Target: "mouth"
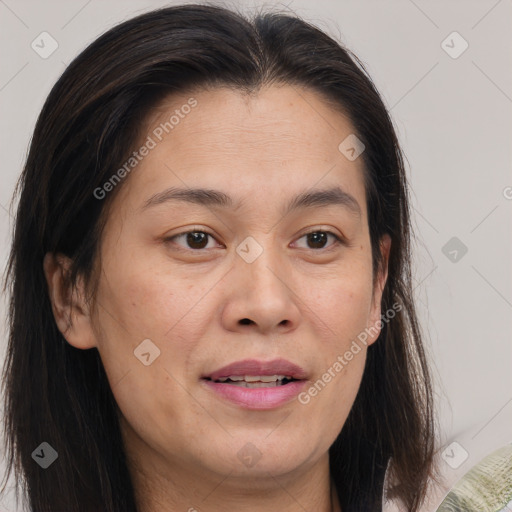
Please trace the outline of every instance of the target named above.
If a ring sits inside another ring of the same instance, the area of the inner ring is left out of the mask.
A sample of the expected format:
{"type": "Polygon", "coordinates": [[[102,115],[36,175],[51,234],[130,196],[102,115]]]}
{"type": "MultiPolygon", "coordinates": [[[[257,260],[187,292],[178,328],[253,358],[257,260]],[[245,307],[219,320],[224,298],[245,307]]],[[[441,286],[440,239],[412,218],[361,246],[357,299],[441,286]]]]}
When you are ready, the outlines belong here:
{"type": "Polygon", "coordinates": [[[201,381],[216,397],[242,408],[259,410],[276,408],[294,399],[307,383],[307,374],[302,368],[284,359],[278,359],[271,361],[245,360],[233,363],[201,377],[201,381]]]}
{"type": "Polygon", "coordinates": [[[276,375],[272,375],[250,376],[251,375],[237,376],[233,375],[228,377],[223,377],[213,381],[208,378],[205,379],[217,383],[221,383],[253,389],[258,388],[271,388],[285,385],[298,380],[293,378],[292,376],[276,375]]]}

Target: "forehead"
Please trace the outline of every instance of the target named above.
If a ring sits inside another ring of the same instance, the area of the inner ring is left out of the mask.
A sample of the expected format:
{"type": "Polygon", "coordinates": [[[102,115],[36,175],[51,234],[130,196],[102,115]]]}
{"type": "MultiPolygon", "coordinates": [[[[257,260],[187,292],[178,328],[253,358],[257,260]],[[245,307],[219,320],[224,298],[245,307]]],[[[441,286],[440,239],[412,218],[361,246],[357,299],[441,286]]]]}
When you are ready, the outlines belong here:
{"type": "Polygon", "coordinates": [[[170,95],[148,114],[139,143],[141,147],[150,140],[152,148],[129,176],[130,184],[124,194],[149,197],[172,186],[231,190],[235,199],[259,198],[268,202],[279,196],[284,202],[283,192],[337,186],[357,197],[364,210],[364,169],[362,157],[350,162],[339,149],[340,143],[353,134],[354,129],[349,119],[313,91],[295,86],[283,85],[266,87],[251,95],[227,88],[200,90],[170,95]]]}
{"type": "Polygon", "coordinates": [[[264,143],[269,150],[274,149],[287,152],[283,156],[299,151],[303,154],[311,151],[311,158],[321,154],[325,158],[338,154],[338,144],[332,144],[340,137],[344,137],[355,132],[349,118],[313,90],[293,85],[275,85],[264,87],[250,94],[224,87],[170,95],[162,101],[148,114],[143,132],[146,135],[163,128],[162,138],[168,139],[168,144],[177,148],[191,142],[190,137],[199,137],[203,143],[214,142],[222,143],[222,150],[237,152],[241,150],[248,150],[264,143]],[[192,108],[186,107],[192,100],[196,105],[192,108]],[[296,142],[301,142],[301,148],[294,146],[296,142]]]}

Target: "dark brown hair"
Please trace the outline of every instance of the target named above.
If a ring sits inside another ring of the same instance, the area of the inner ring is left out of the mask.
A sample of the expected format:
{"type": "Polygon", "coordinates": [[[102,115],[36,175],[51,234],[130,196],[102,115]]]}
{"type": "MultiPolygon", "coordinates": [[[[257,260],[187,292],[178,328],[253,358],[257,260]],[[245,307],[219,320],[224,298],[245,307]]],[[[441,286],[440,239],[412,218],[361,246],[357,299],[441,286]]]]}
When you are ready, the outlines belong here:
{"type": "Polygon", "coordinates": [[[19,195],[13,243],[7,268],[5,289],[10,292],[8,353],[4,368],[6,442],[9,474],[14,471],[18,485],[24,488],[32,509],[38,512],[74,511],[136,512],[136,506],[116,413],[116,404],[97,350],[79,350],[68,344],[55,324],[43,269],[45,253],[63,253],[73,260],[69,283],[74,286],[80,275],[90,284],[108,207],[122,183],[103,200],[98,200],[92,192],[106,182],[133,151],[137,133],[151,108],[171,92],[221,86],[252,94],[264,85],[285,84],[306,87],[320,95],[329,105],[348,115],[357,135],[366,147],[363,157],[374,276],[382,263],[379,241],[388,232],[392,240],[387,279],[381,303],[382,311],[401,305],[392,321],[384,322],[378,340],[368,348],[366,364],[359,391],[344,427],[330,449],[330,469],[344,511],[380,511],[386,467],[392,484],[387,496],[399,498],[409,511],[418,511],[434,468],[435,422],[430,376],[414,305],[410,263],[411,237],[408,191],[402,154],[389,114],[364,66],[351,52],[320,30],[296,16],[274,12],[259,13],[250,19],[226,8],[202,5],[185,5],[156,10],[119,24],[94,41],[70,64],[51,91],[37,120],[27,160],[15,193],[19,195]],[[32,451],[45,440],[58,451],[58,462],[43,471],[31,458],[32,451]]]}

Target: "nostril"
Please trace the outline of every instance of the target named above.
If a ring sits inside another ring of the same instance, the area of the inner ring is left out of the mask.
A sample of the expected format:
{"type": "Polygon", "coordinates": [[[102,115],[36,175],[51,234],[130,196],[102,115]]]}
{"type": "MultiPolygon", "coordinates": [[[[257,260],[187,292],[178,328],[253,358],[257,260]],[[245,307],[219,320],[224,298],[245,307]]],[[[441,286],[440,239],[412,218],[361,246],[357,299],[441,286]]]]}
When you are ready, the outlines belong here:
{"type": "Polygon", "coordinates": [[[240,323],[244,325],[250,324],[252,321],[249,319],[247,318],[243,318],[245,319],[240,320],[240,323]]]}

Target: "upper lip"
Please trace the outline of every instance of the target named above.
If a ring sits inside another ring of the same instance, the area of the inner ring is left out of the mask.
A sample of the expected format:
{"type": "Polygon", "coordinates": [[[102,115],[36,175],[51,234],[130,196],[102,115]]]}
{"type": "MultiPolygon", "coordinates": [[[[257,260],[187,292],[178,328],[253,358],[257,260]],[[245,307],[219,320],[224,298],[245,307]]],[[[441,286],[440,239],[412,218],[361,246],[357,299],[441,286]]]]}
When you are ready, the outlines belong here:
{"type": "Polygon", "coordinates": [[[231,376],[243,376],[247,375],[254,376],[265,376],[280,375],[289,376],[297,380],[304,380],[307,376],[305,370],[287,360],[281,358],[269,361],[265,361],[249,359],[233,362],[202,377],[214,380],[231,376]]]}

